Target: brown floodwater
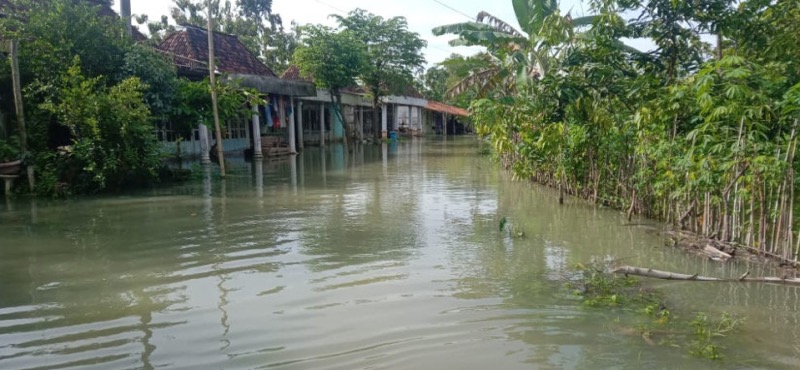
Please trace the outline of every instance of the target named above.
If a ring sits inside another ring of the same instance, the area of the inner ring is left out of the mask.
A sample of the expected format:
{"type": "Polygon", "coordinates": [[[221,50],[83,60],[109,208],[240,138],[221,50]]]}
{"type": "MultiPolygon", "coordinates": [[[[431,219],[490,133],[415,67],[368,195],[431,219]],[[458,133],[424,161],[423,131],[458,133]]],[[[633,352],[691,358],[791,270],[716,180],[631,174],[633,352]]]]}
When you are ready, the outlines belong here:
{"type": "Polygon", "coordinates": [[[184,184],[129,194],[62,201],[0,200],[0,369],[622,369],[788,369],[800,367],[800,291],[795,287],[758,284],[712,284],[643,280],[648,287],[662,291],[672,315],[691,317],[700,310],[718,317],[724,310],[746,318],[739,332],[721,341],[725,358],[718,362],[690,356],[685,343],[652,347],[638,336],[625,335],[619,325],[637,321],[635,314],[584,307],[564,284],[576,264],[621,258],[626,264],[715,276],[736,276],[749,269],[752,277],[777,273],[761,266],[709,261],[666,246],[658,223],[642,220],[629,225],[619,211],[597,207],[573,198],[560,207],[553,190],[513,181],[487,158],[477,156],[475,138],[410,140],[388,145],[360,147],[348,154],[341,146],[309,149],[294,158],[264,162],[257,166],[233,159],[231,175],[224,181],[197,168],[196,178],[184,184]],[[498,224],[505,216],[508,231],[500,232],[498,224]]]}

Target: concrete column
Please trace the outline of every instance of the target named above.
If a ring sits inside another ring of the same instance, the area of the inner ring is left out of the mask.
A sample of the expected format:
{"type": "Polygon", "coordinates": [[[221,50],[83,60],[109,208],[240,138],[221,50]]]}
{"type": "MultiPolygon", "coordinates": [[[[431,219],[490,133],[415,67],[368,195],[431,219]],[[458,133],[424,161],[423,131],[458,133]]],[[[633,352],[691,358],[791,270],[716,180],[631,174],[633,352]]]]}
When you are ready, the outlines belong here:
{"type": "Polygon", "coordinates": [[[288,124],[285,109],[285,102],[283,101],[283,97],[279,97],[277,101],[278,101],[276,109],[278,109],[278,112],[279,120],[281,128],[286,128],[288,132],[288,124]]]}
{"type": "Polygon", "coordinates": [[[444,129],[443,133],[445,137],[449,134],[447,134],[448,128],[448,114],[445,113],[444,116],[444,129]]]}
{"type": "Polygon", "coordinates": [[[381,110],[381,136],[384,140],[388,137],[387,124],[387,109],[388,109],[387,105],[382,105],[381,110]]]}
{"type": "Polygon", "coordinates": [[[294,109],[295,107],[294,102],[294,98],[290,97],[289,103],[292,108],[292,114],[287,118],[288,124],[287,128],[289,133],[289,147],[290,153],[295,154],[297,153],[296,148],[296,132],[295,119],[296,113],[294,109]]]}
{"type": "Polygon", "coordinates": [[[297,122],[298,128],[297,126],[298,142],[299,149],[301,152],[304,148],[304,140],[303,133],[304,135],[303,120],[303,102],[298,100],[297,109],[297,122]]]}
{"type": "Polygon", "coordinates": [[[297,195],[298,172],[297,169],[297,156],[293,156],[291,157],[290,158],[290,179],[292,190],[294,195],[297,195]]]}
{"type": "Polygon", "coordinates": [[[320,103],[320,146],[323,147],[325,146],[325,105],[324,103],[320,103]]]}
{"type": "Polygon", "coordinates": [[[263,155],[261,147],[261,143],[260,122],[260,118],[258,110],[258,105],[252,105],[252,130],[253,134],[252,141],[254,150],[253,155],[254,159],[263,158],[263,155]]]}
{"type": "Polygon", "coordinates": [[[399,105],[394,105],[393,110],[394,114],[393,115],[393,120],[390,124],[390,130],[392,131],[396,131],[398,130],[399,118],[399,105]]]}
{"type": "Polygon", "coordinates": [[[358,122],[359,120],[358,129],[358,137],[360,141],[363,140],[364,136],[364,111],[363,106],[358,105],[359,113],[359,117],[358,122]]]}
{"type": "Polygon", "coordinates": [[[201,164],[207,165],[211,163],[209,155],[210,147],[208,128],[203,124],[199,124],[198,128],[200,140],[201,160],[201,164]]]}
{"type": "Polygon", "coordinates": [[[325,150],[321,150],[321,163],[322,167],[323,185],[327,185],[327,151],[325,150]]]}
{"type": "MultiPolygon", "coordinates": [[[[253,161],[255,182],[256,187],[257,197],[260,199],[264,197],[264,190],[263,167],[263,158],[257,158],[253,161]]],[[[258,204],[263,205],[263,201],[260,201],[258,204]]]]}

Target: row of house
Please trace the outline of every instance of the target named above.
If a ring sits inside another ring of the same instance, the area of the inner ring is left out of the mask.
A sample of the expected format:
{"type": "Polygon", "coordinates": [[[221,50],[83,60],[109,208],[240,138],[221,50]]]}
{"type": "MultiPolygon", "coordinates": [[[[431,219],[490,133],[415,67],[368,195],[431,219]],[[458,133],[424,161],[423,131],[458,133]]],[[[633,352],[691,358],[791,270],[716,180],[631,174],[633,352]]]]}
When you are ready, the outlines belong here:
{"type": "MultiPolygon", "coordinates": [[[[252,118],[246,122],[226,122],[223,145],[227,152],[252,153],[254,157],[295,153],[307,146],[324,146],[328,143],[343,140],[345,126],[331,108],[330,97],[326,90],[318,90],[311,80],[303,78],[295,65],[291,67],[279,76],[248,50],[235,35],[215,32],[213,36],[216,51],[217,71],[226,79],[243,87],[255,89],[261,93],[267,102],[264,106],[254,106],[252,118]]],[[[380,123],[373,122],[373,104],[363,89],[355,87],[342,91],[343,114],[360,140],[366,140],[376,137],[388,138],[398,134],[419,136],[437,134],[450,135],[464,132],[463,118],[469,114],[463,109],[426,99],[412,88],[402,95],[384,97],[379,113],[380,123]]],[[[208,45],[207,29],[185,25],[169,35],[157,46],[157,50],[171,58],[177,67],[179,75],[192,79],[202,79],[207,75],[208,45]]],[[[190,138],[179,138],[168,122],[155,130],[166,150],[173,150],[178,144],[184,154],[206,156],[211,145],[211,137],[204,125],[199,125],[190,138]]]]}
{"type": "MultiPolygon", "coordinates": [[[[256,157],[275,154],[295,153],[307,146],[321,146],[344,139],[344,125],[332,111],[328,93],[315,87],[313,81],[301,77],[298,68],[293,66],[279,76],[246,48],[235,35],[215,32],[213,36],[216,51],[217,71],[225,80],[259,91],[268,103],[263,106],[251,107],[253,114],[251,120],[239,122],[225,122],[223,149],[233,153],[251,153],[256,157]]],[[[427,100],[411,88],[403,95],[385,97],[379,113],[380,122],[373,122],[373,104],[363,89],[355,87],[343,91],[344,114],[348,122],[355,125],[355,131],[360,139],[380,137],[386,138],[393,133],[410,135],[455,134],[464,131],[459,119],[468,115],[467,110],[427,100]]],[[[173,61],[177,68],[178,74],[191,80],[201,80],[208,76],[208,34],[206,29],[185,25],[165,37],[155,49],[173,61]]],[[[165,151],[175,151],[178,145],[182,154],[207,158],[210,148],[214,145],[212,137],[200,122],[189,137],[181,137],[173,127],[173,123],[160,123],[155,132],[165,151]]],[[[99,7],[98,16],[110,18],[118,16],[106,0],[84,0],[99,7]]],[[[8,0],[0,0],[0,16],[15,6],[8,0]]],[[[129,31],[134,40],[143,41],[148,38],[132,26],[129,31]]],[[[123,13],[129,12],[123,5],[123,13]]]]}

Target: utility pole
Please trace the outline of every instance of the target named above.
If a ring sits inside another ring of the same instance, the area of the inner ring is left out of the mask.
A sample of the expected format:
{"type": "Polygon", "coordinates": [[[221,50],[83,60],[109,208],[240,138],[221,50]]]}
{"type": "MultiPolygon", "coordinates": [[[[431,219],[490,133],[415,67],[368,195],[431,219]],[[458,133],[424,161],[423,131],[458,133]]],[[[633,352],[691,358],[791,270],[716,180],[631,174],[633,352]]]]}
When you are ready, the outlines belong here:
{"type": "Polygon", "coordinates": [[[125,23],[125,27],[128,37],[132,37],[131,11],[131,0],[121,0],[120,5],[120,16],[125,23]]]}
{"type": "Polygon", "coordinates": [[[223,153],[223,146],[219,115],[216,80],[215,69],[216,71],[215,60],[215,55],[213,29],[213,16],[211,4],[211,0],[207,0],[207,19],[209,54],[209,67],[212,102],[213,113],[214,117],[216,142],[220,168],[220,174],[223,179],[226,176],[225,165],[223,153]]]}

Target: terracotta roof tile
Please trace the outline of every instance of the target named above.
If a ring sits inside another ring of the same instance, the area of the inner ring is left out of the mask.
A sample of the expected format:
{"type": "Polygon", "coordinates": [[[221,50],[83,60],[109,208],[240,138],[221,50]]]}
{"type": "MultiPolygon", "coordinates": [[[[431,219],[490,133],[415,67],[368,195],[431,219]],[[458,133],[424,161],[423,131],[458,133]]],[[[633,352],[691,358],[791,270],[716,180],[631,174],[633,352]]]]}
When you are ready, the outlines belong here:
{"type": "Polygon", "coordinates": [[[309,78],[303,77],[300,71],[298,65],[293,64],[281,75],[281,79],[293,81],[313,82],[313,78],[309,78]]]}
{"type": "Polygon", "coordinates": [[[429,101],[426,107],[427,109],[449,114],[468,117],[470,112],[462,108],[457,107],[434,101],[429,101]]]}
{"type": "MultiPolygon", "coordinates": [[[[233,35],[215,32],[214,40],[217,68],[220,72],[273,77],[278,76],[254,55],[233,35]]],[[[206,29],[186,25],[184,30],[174,32],[166,37],[156,48],[166,53],[173,55],[177,65],[181,66],[177,59],[190,60],[206,64],[208,60],[208,35],[206,29]]]]}

